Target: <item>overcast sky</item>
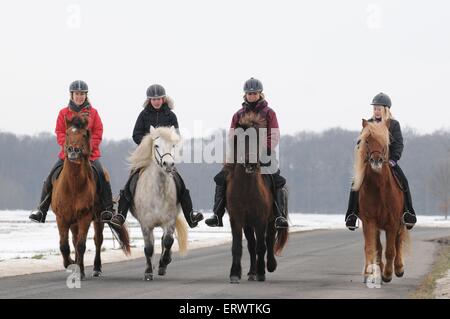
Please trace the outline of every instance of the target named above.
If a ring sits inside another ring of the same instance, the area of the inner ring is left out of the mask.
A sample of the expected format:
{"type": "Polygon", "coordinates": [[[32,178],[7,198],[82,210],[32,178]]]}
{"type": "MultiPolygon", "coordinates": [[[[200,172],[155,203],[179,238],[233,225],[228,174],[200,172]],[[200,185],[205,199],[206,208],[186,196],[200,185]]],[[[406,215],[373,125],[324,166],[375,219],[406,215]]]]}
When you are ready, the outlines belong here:
{"type": "Polygon", "coordinates": [[[450,2],[445,0],[418,1],[404,0],[386,1],[344,0],[300,1],[226,0],[103,1],[99,0],[7,0],[2,2],[0,12],[0,130],[22,134],[33,134],[44,131],[53,132],[58,110],[68,104],[68,84],[78,78],[89,83],[92,104],[98,109],[104,123],[104,137],[108,139],[129,138],[145,97],[146,87],[159,82],[174,99],[180,126],[192,132],[197,125],[204,128],[195,134],[207,134],[211,129],[228,128],[233,113],[241,106],[243,82],[252,76],[262,80],[269,105],[277,112],[282,134],[290,134],[303,130],[318,131],[337,126],[349,129],[359,129],[363,118],[371,115],[370,100],[381,91],[388,93],[393,101],[392,111],[403,127],[409,126],[424,134],[450,126],[450,2]]]}

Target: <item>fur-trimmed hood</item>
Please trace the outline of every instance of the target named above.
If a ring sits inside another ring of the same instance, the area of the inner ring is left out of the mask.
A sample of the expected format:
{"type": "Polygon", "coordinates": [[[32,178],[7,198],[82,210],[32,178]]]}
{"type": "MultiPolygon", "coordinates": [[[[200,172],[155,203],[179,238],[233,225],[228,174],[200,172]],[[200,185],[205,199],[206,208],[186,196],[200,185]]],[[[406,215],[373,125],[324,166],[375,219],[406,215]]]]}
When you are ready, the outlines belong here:
{"type": "MultiPolygon", "coordinates": [[[[173,110],[175,107],[174,103],[174,99],[167,95],[165,97],[165,101],[163,105],[167,105],[170,110],[173,110]]],[[[143,105],[144,109],[145,108],[149,105],[150,101],[150,98],[147,98],[143,105]]]]}

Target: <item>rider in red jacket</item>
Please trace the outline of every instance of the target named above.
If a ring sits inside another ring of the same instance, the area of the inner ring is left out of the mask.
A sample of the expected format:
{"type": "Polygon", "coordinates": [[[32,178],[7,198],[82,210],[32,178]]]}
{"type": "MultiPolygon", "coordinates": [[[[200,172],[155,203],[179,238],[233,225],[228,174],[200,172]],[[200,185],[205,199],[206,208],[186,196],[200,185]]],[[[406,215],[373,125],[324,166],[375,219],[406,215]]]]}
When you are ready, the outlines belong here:
{"type": "Polygon", "coordinates": [[[103,128],[102,122],[98,113],[91,105],[87,96],[88,91],[88,87],[86,83],[82,81],[74,81],[70,86],[71,97],[68,106],[60,110],[57,120],[55,132],[57,137],[57,143],[61,146],[61,150],[58,156],[58,160],[52,169],[43,186],[40,203],[37,208],[37,211],[32,213],[29,217],[34,222],[44,223],[51,203],[52,185],[52,181],[58,176],[62,169],[65,157],[64,149],[66,134],[66,119],[71,119],[74,115],[81,114],[88,116],[89,120],[88,127],[91,133],[91,151],[90,160],[94,171],[97,175],[97,179],[100,198],[102,206],[104,211],[101,214],[102,220],[106,221],[111,219],[113,215],[113,202],[110,182],[106,180],[103,168],[99,159],[101,155],[99,148],[102,140],[103,128]]]}
{"type": "MultiPolygon", "coordinates": [[[[266,148],[271,151],[272,155],[275,153],[274,148],[278,145],[280,136],[279,133],[279,127],[276,114],[269,106],[263,95],[263,85],[259,80],[252,78],[245,82],[244,87],[245,96],[242,106],[233,116],[231,126],[231,133],[238,125],[239,121],[243,115],[249,112],[254,112],[266,120],[267,136],[266,148]]],[[[264,174],[265,178],[271,176],[271,180],[274,184],[275,193],[274,196],[275,201],[274,205],[275,223],[275,228],[288,228],[288,222],[286,218],[287,214],[287,198],[286,179],[280,175],[280,171],[278,168],[278,163],[275,163],[276,160],[272,157],[270,164],[266,165],[261,164],[261,166],[272,166],[277,167],[271,174],[264,174]]],[[[223,227],[222,219],[224,215],[226,206],[226,173],[222,169],[214,178],[216,186],[213,211],[214,215],[204,221],[209,227],[223,227]]]]}

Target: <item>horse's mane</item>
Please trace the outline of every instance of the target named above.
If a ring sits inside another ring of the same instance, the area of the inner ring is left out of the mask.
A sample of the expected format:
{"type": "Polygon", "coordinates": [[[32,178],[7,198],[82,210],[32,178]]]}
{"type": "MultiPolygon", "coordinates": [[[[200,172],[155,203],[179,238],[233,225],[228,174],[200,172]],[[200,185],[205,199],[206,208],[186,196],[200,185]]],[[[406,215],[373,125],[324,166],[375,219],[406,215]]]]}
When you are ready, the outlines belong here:
{"type": "Polygon", "coordinates": [[[154,156],[153,152],[154,152],[153,148],[154,140],[155,138],[159,137],[169,142],[169,143],[178,144],[180,140],[180,136],[172,128],[166,127],[159,127],[144,137],[139,145],[136,149],[131,155],[128,160],[131,166],[131,170],[136,170],[148,167],[152,164],[154,156]]]}
{"type": "MultiPolygon", "coordinates": [[[[376,140],[382,145],[387,146],[385,151],[389,152],[388,146],[390,143],[390,135],[388,127],[384,121],[379,123],[373,122],[374,123],[367,122],[367,124],[362,131],[359,138],[360,143],[356,146],[355,151],[354,175],[354,179],[352,188],[354,191],[358,191],[362,184],[364,178],[365,166],[366,162],[365,162],[367,151],[367,147],[366,142],[369,137],[370,136],[376,140]]],[[[388,152],[386,156],[389,156],[388,152]]]]}

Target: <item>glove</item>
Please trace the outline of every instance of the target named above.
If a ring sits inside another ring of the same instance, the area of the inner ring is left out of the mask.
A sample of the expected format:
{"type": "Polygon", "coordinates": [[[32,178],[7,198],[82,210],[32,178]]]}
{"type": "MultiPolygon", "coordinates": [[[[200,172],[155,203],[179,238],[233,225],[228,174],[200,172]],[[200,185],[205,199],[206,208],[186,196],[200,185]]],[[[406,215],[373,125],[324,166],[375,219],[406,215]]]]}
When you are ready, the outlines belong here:
{"type": "Polygon", "coordinates": [[[391,167],[395,167],[397,164],[397,162],[393,160],[389,160],[389,163],[391,167]]]}

